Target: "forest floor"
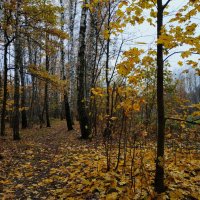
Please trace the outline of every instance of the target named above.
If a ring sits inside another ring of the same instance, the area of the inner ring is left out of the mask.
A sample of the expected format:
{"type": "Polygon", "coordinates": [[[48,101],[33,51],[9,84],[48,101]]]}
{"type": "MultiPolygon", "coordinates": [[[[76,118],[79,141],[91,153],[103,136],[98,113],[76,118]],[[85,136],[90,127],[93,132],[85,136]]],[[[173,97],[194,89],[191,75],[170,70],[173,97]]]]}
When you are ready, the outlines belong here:
{"type": "MultiPolygon", "coordinates": [[[[14,200],[33,199],[46,199],[50,200],[63,199],[104,199],[108,200],[121,199],[154,199],[157,195],[153,192],[154,162],[154,156],[155,151],[151,149],[136,150],[135,163],[131,181],[129,171],[121,168],[121,164],[118,170],[106,172],[106,162],[105,149],[101,142],[98,143],[94,140],[85,141],[78,139],[79,133],[77,126],[75,131],[66,132],[66,125],[64,121],[56,121],[51,128],[35,128],[21,131],[21,141],[12,141],[11,136],[11,132],[4,138],[0,138],[0,146],[2,149],[3,159],[0,160],[0,199],[14,200]]],[[[199,154],[190,152],[190,154],[185,155],[182,153],[176,155],[176,164],[174,161],[174,155],[167,151],[166,172],[166,184],[168,188],[166,192],[156,198],[159,199],[200,199],[200,163],[199,154]]]]}

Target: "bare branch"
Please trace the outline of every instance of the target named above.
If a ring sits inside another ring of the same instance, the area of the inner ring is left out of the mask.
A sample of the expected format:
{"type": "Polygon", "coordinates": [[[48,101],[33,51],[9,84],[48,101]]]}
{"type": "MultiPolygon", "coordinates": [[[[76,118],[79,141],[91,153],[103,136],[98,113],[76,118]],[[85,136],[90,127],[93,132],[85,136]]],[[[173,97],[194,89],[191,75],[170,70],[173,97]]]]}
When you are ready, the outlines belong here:
{"type": "Polygon", "coordinates": [[[163,10],[167,7],[171,0],[168,0],[165,4],[164,6],[163,4],[163,10]]]}
{"type": "MultiPolygon", "coordinates": [[[[169,58],[174,55],[177,54],[185,52],[183,51],[176,51],[178,52],[174,52],[167,56],[163,61],[164,62],[169,58]]],[[[191,52],[191,54],[193,54],[200,55],[200,54],[195,52],[191,52]]]]}
{"type": "Polygon", "coordinates": [[[155,4],[154,0],[152,0],[153,4],[157,7],[156,2],[155,4]]]}
{"type": "Polygon", "coordinates": [[[191,121],[177,118],[169,117],[170,118],[165,118],[165,120],[171,120],[183,122],[189,123],[195,125],[200,125],[200,123],[194,122],[196,121],[191,121]]]}

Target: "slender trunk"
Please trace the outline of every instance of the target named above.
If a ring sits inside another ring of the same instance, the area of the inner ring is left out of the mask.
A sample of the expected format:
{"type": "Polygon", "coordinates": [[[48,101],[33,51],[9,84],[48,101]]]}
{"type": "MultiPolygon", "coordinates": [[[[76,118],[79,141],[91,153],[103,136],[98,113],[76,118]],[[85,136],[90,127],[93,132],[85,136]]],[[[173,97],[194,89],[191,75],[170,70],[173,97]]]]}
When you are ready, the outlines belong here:
{"type": "MultiPolygon", "coordinates": [[[[35,90],[36,88],[35,95],[36,93],[35,100],[36,102],[40,102],[39,103],[36,108],[36,112],[39,120],[40,126],[40,128],[42,128],[44,123],[45,123],[44,120],[44,114],[45,106],[45,102],[43,102],[44,103],[42,107],[42,102],[40,101],[40,97],[43,95],[43,91],[41,83],[42,82],[38,79],[37,78],[35,84],[36,86],[35,90]]],[[[39,55],[38,60],[38,65],[41,65],[42,61],[42,49],[41,47],[39,48],[38,57],[39,55]]],[[[37,59],[35,56],[35,64],[37,64],[37,59]]]]}
{"type": "MultiPolygon", "coordinates": [[[[156,164],[155,185],[155,191],[159,193],[161,193],[165,191],[164,180],[164,150],[165,130],[165,126],[164,105],[164,99],[163,78],[163,69],[164,65],[163,58],[163,44],[157,44],[157,113],[158,111],[157,120],[158,127],[157,130],[157,151],[156,164]]],[[[163,25],[163,9],[162,0],[157,0],[157,5],[158,9],[157,16],[157,37],[158,39],[161,34],[161,30],[163,25]]]]}
{"type": "MultiPolygon", "coordinates": [[[[31,99],[30,103],[29,116],[29,124],[31,124],[32,126],[33,122],[34,106],[35,89],[35,79],[33,75],[31,75],[32,84],[31,99]]],[[[33,54],[32,56],[33,52],[32,51],[31,40],[29,36],[27,38],[28,54],[29,61],[29,65],[32,66],[32,64],[36,65],[36,53],[35,54],[35,59],[34,61],[35,63],[33,63],[33,54]]],[[[34,51],[36,52],[38,51],[34,51]]]]}
{"type": "MultiPolygon", "coordinates": [[[[70,82],[69,93],[68,97],[71,110],[72,111],[73,111],[75,106],[74,103],[74,94],[76,83],[76,74],[75,65],[74,48],[74,29],[76,13],[77,5],[77,0],[69,0],[69,34],[68,51],[68,59],[70,68],[69,73],[70,77],[69,75],[70,82]]],[[[73,117],[72,120],[73,122],[73,117]]]]}
{"type": "MultiPolygon", "coordinates": [[[[7,112],[8,117],[7,117],[9,120],[9,127],[12,128],[13,128],[13,111],[12,110],[7,112]]],[[[10,87],[13,88],[14,88],[13,79],[11,76],[11,72],[9,75],[9,79],[10,87]]],[[[12,94],[11,98],[14,98],[12,94]]]]}
{"type": "Polygon", "coordinates": [[[85,81],[86,93],[86,97],[88,105],[90,105],[90,99],[91,91],[92,81],[93,77],[92,76],[94,70],[93,67],[97,66],[93,63],[96,63],[95,56],[95,45],[98,43],[96,43],[95,26],[95,21],[93,16],[91,12],[90,14],[90,18],[88,35],[87,40],[87,48],[86,63],[87,67],[85,75],[85,81]]]}
{"type": "Polygon", "coordinates": [[[120,128],[121,128],[119,134],[118,148],[117,163],[115,169],[116,170],[117,170],[119,165],[121,153],[121,144],[122,136],[124,128],[124,117],[125,117],[123,112],[122,120],[122,124],[120,128]]]}
{"type": "Polygon", "coordinates": [[[4,79],[3,84],[3,98],[2,102],[1,117],[1,135],[4,136],[5,134],[5,123],[6,109],[6,105],[8,92],[7,85],[7,74],[8,70],[7,67],[8,69],[7,64],[8,60],[7,59],[8,50],[8,46],[9,45],[5,44],[4,49],[4,70],[3,75],[4,79]]]}
{"type": "Polygon", "coordinates": [[[45,108],[46,120],[46,127],[51,127],[50,123],[49,114],[49,99],[48,95],[49,97],[48,92],[48,83],[46,83],[45,86],[45,101],[44,99],[45,103],[44,101],[45,106],[44,104],[45,108]]]}
{"type": "MultiPolygon", "coordinates": [[[[2,99],[3,89],[2,76],[1,71],[0,74],[0,108],[2,105],[2,99]]],[[[1,121],[0,124],[1,126],[1,121]]],[[[1,153],[1,149],[0,151],[1,153]]],[[[1,155],[0,154],[0,156],[1,156],[1,155]]]]}
{"type": "MultiPolygon", "coordinates": [[[[3,86],[2,82],[2,78],[1,71],[0,72],[0,99],[2,96],[3,86]]],[[[0,105],[2,102],[3,101],[0,101],[0,105]]]]}
{"type": "MultiPolygon", "coordinates": [[[[66,89],[65,88],[64,95],[64,99],[65,113],[67,125],[69,131],[72,130],[73,130],[73,128],[72,124],[73,124],[72,120],[70,107],[67,93],[66,89]]],[[[61,40],[61,75],[62,80],[65,80],[66,79],[65,72],[65,57],[64,46],[64,42],[65,41],[61,40]]],[[[61,15],[61,30],[64,31],[64,12],[62,12],[61,15]]],[[[64,1],[60,0],[61,7],[64,8],[63,3],[63,2],[64,1]]]]}
{"type": "MultiPolygon", "coordinates": [[[[48,83],[46,80],[45,87],[45,92],[44,105],[46,117],[46,125],[47,127],[51,127],[50,123],[49,114],[49,100],[48,87],[48,83]]],[[[49,59],[48,52],[46,52],[46,70],[48,73],[49,69],[49,59]]]]}
{"type": "Polygon", "coordinates": [[[65,114],[67,123],[68,131],[73,130],[73,125],[71,116],[70,107],[67,94],[65,94],[64,97],[65,110],[65,114]]]}
{"type": "MultiPolygon", "coordinates": [[[[107,117],[106,128],[104,131],[104,137],[110,137],[111,135],[111,129],[110,112],[110,98],[109,89],[110,85],[109,74],[109,67],[110,51],[110,35],[109,35],[107,40],[106,53],[106,63],[105,72],[106,78],[105,76],[106,80],[106,89],[107,93],[106,98],[106,113],[107,117]]],[[[110,21],[111,15],[110,8],[111,4],[110,6],[110,0],[108,6],[108,17],[107,26],[109,34],[110,34],[110,21]]]]}
{"type": "Polygon", "coordinates": [[[21,110],[22,123],[21,121],[22,125],[22,129],[23,129],[27,128],[28,124],[27,121],[27,117],[25,108],[26,104],[26,94],[25,85],[25,81],[24,72],[23,65],[21,65],[20,68],[21,85],[21,104],[22,112],[21,110]]]}
{"type": "Polygon", "coordinates": [[[79,39],[79,43],[78,62],[78,90],[77,105],[79,118],[81,133],[81,137],[84,139],[88,139],[90,134],[90,131],[89,120],[86,109],[85,94],[85,89],[84,85],[85,85],[84,81],[85,69],[85,48],[86,50],[85,41],[86,30],[87,22],[86,24],[87,12],[87,7],[86,9],[87,0],[85,0],[83,4],[81,16],[80,26],[79,39]]]}
{"type": "Polygon", "coordinates": [[[14,105],[13,122],[13,138],[14,140],[18,140],[20,139],[19,130],[19,115],[20,117],[19,108],[19,101],[20,97],[19,88],[19,71],[20,67],[22,64],[22,56],[20,40],[19,23],[20,20],[19,17],[20,2],[19,0],[17,1],[16,18],[16,25],[15,42],[15,61],[14,78],[14,105]]]}

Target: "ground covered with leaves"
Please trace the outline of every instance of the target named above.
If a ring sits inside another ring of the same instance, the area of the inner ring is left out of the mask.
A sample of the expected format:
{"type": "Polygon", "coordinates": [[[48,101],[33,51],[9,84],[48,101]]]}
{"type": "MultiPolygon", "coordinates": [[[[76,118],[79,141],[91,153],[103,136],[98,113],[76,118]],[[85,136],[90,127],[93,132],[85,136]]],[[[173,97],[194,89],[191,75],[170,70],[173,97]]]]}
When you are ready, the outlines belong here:
{"type": "MultiPolygon", "coordinates": [[[[155,168],[154,163],[154,159],[155,151],[153,145],[146,148],[134,148],[135,153],[134,164],[131,169],[130,163],[134,161],[129,158],[131,151],[127,150],[126,158],[127,156],[126,168],[124,165],[123,158],[120,158],[119,166],[117,170],[106,171],[106,163],[105,148],[101,141],[92,140],[86,141],[78,139],[79,133],[78,128],[73,131],[67,132],[65,122],[55,122],[52,128],[48,128],[24,130],[21,132],[22,140],[15,142],[9,138],[9,134],[6,138],[1,138],[0,144],[3,152],[3,158],[0,162],[0,199],[50,199],[104,199],[108,200],[121,199],[152,199],[156,197],[160,199],[200,199],[200,162],[198,152],[190,151],[189,154],[183,151],[174,155],[171,151],[167,149],[165,165],[166,169],[166,179],[167,191],[159,196],[154,193],[153,188],[153,180],[155,168]]],[[[114,165],[117,155],[115,148],[111,156],[114,165]]]]}

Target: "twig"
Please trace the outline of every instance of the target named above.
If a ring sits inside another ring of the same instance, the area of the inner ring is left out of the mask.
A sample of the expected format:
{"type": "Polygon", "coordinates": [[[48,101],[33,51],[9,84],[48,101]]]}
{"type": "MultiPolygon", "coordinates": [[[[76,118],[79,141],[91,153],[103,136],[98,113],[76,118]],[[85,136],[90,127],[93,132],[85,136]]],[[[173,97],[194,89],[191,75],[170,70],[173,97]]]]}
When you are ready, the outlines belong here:
{"type": "MultiPolygon", "coordinates": [[[[176,51],[178,52],[174,52],[167,56],[163,61],[164,62],[170,57],[176,54],[183,53],[185,51],[176,51]]],[[[191,52],[191,54],[195,54],[199,55],[199,53],[193,52],[191,52]]]]}
{"type": "Polygon", "coordinates": [[[173,120],[177,121],[184,122],[196,125],[200,125],[200,123],[194,122],[196,121],[191,121],[177,118],[169,117],[170,118],[165,118],[165,120],[173,120]]]}
{"type": "Polygon", "coordinates": [[[170,2],[172,0],[168,0],[165,4],[164,6],[163,4],[163,11],[165,9],[170,2]]]}

